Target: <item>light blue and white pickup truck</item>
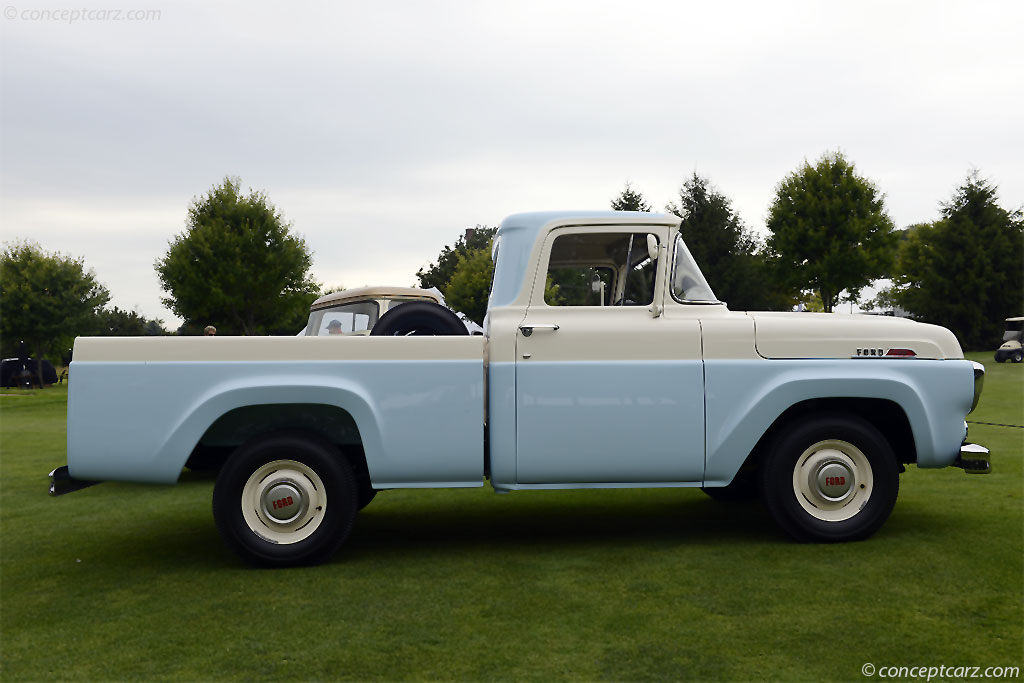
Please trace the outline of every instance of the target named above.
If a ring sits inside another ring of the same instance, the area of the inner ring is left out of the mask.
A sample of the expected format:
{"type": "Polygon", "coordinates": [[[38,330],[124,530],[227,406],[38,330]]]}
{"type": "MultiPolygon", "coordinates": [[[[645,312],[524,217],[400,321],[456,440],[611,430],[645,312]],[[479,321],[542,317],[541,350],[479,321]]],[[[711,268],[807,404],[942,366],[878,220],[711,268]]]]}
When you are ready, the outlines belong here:
{"type": "Polygon", "coordinates": [[[173,484],[189,462],[214,463],[219,469],[213,495],[214,519],[226,542],[250,563],[281,566],[323,561],[345,542],[361,509],[382,489],[491,486],[499,493],[532,489],[648,487],[700,487],[717,499],[760,497],[781,528],[796,539],[825,542],[866,539],[884,523],[894,506],[904,465],[988,472],[987,449],[967,442],[966,416],[979,401],[984,367],[966,360],[954,335],[946,329],[902,319],[851,315],[734,312],[716,298],[680,237],[677,216],[626,212],[520,213],[503,220],[493,243],[495,270],[484,336],[469,336],[452,312],[433,302],[408,302],[381,315],[368,336],[81,338],[75,344],[68,412],[68,465],[51,472],[51,493],[61,494],[100,480],[173,484]]]}

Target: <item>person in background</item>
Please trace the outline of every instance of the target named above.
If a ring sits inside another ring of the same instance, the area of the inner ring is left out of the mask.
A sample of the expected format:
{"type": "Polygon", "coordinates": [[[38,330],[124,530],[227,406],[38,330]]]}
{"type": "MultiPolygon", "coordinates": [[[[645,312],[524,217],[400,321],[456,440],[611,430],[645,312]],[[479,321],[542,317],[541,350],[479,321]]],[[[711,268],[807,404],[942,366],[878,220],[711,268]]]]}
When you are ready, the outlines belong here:
{"type": "Polygon", "coordinates": [[[204,330],[204,336],[216,336],[216,328],[211,325],[207,325],[204,330]]]}
{"type": "Polygon", "coordinates": [[[344,334],[341,322],[335,319],[330,322],[327,327],[328,332],[332,335],[339,334],[344,334]]]}

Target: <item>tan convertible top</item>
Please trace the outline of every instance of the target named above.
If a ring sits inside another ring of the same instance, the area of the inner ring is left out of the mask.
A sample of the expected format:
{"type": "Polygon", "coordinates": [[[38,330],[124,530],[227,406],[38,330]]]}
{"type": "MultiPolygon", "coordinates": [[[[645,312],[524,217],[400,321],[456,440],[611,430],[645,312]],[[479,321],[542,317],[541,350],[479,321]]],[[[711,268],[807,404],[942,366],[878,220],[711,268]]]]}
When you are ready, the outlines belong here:
{"type": "Polygon", "coordinates": [[[351,301],[370,299],[421,299],[440,303],[440,297],[436,293],[423,289],[407,287],[387,286],[375,286],[349,289],[325,295],[317,299],[310,307],[314,310],[351,301]]]}

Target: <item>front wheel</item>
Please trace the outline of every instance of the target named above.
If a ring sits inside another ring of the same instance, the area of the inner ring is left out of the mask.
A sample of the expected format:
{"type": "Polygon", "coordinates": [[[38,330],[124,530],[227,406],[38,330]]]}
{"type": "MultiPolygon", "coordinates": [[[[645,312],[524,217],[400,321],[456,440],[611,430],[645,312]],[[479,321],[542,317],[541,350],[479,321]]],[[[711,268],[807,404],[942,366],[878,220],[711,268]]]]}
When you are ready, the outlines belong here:
{"type": "Polygon", "coordinates": [[[762,493],[765,504],[782,529],[798,540],[824,542],[853,541],[870,537],[889,517],[898,495],[898,466],[890,445],[883,435],[867,421],[857,416],[835,414],[812,417],[789,427],[776,441],[762,467],[762,493]]]}
{"type": "Polygon", "coordinates": [[[347,538],[353,526],[359,502],[356,480],[348,461],[330,444],[311,436],[289,433],[281,433],[262,437],[239,448],[222,467],[216,481],[213,497],[213,509],[216,525],[227,544],[245,560],[260,566],[290,566],[316,563],[328,559],[347,538]]]}
{"type": "Polygon", "coordinates": [[[1024,362],[1024,351],[1018,349],[1011,354],[1011,358],[1012,362],[1017,363],[1024,362]]]}

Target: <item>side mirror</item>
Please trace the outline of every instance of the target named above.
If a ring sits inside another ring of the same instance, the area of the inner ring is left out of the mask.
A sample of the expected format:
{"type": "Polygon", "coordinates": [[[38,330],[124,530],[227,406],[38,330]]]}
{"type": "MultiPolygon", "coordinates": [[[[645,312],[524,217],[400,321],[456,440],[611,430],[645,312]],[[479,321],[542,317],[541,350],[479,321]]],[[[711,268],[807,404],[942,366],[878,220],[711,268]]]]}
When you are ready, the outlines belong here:
{"type": "Polygon", "coordinates": [[[649,256],[652,261],[657,261],[659,252],[658,247],[659,247],[657,239],[655,235],[648,233],[647,236],[647,245],[649,256]]]}
{"type": "Polygon", "coordinates": [[[596,273],[591,282],[591,289],[594,293],[599,295],[600,306],[605,306],[605,292],[606,284],[596,273]]]}

